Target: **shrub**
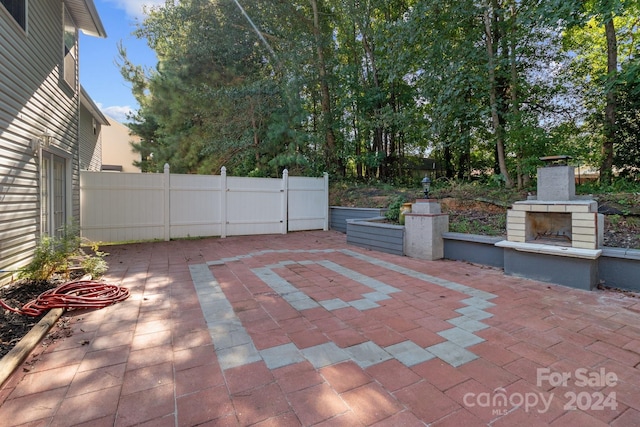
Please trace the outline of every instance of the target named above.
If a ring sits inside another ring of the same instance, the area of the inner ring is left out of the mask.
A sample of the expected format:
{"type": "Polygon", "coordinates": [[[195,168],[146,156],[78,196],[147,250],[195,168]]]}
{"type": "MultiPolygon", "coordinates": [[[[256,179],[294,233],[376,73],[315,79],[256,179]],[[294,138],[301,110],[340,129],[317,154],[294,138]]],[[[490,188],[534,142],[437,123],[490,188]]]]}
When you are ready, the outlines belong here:
{"type": "Polygon", "coordinates": [[[79,246],[79,237],[66,227],[62,231],[60,237],[43,235],[36,247],[33,259],[26,267],[21,270],[19,277],[32,280],[49,280],[54,273],[62,270],[66,270],[68,265],[68,260],[75,252],[79,246]]]}
{"type": "Polygon", "coordinates": [[[385,217],[390,221],[395,222],[399,222],[400,211],[403,204],[406,200],[403,196],[398,196],[389,206],[387,212],[386,210],[385,217]]]}
{"type": "Polygon", "coordinates": [[[85,257],[81,262],[81,266],[85,273],[89,274],[93,277],[99,277],[103,275],[108,269],[108,265],[104,258],[108,254],[100,251],[96,251],[94,255],[85,257]]]}
{"type": "Polygon", "coordinates": [[[43,235],[37,245],[31,262],[19,272],[19,278],[38,281],[50,280],[54,273],[61,272],[68,273],[72,259],[78,259],[81,267],[85,273],[90,274],[94,277],[99,277],[107,271],[108,265],[104,259],[107,253],[99,251],[97,244],[92,244],[93,255],[87,255],[80,247],[81,241],[77,227],[73,225],[67,225],[62,228],[59,236],[53,236],[43,235]]]}

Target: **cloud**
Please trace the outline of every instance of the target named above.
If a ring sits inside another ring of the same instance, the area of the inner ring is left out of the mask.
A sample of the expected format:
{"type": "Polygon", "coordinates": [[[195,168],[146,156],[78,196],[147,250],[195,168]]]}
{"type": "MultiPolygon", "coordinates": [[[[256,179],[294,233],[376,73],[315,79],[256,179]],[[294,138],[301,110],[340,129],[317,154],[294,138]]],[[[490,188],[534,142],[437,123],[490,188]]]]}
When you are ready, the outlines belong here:
{"type": "Polygon", "coordinates": [[[165,0],[105,0],[113,4],[118,8],[126,11],[127,15],[133,18],[137,18],[142,19],[145,17],[144,11],[145,5],[147,9],[153,6],[165,5],[165,0]]]}
{"type": "Polygon", "coordinates": [[[112,118],[121,123],[125,123],[129,121],[127,115],[133,114],[134,110],[131,106],[116,106],[102,107],[98,102],[98,106],[102,112],[112,118]]]}

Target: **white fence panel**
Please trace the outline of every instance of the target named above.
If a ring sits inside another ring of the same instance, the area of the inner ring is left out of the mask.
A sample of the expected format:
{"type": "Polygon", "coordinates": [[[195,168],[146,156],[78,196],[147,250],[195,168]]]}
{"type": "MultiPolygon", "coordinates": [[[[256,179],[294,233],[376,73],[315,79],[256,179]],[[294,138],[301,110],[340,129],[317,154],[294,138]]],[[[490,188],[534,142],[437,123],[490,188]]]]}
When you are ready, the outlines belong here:
{"type": "Polygon", "coordinates": [[[82,171],[80,180],[81,192],[81,216],[80,223],[82,236],[92,241],[102,241],[106,242],[139,240],[164,239],[165,209],[164,175],[158,174],[121,173],[82,171]]]}
{"type": "Polygon", "coordinates": [[[289,177],[288,182],[288,231],[314,230],[319,229],[328,230],[329,207],[328,204],[328,175],[325,173],[323,178],[301,177],[289,177]]]}
{"type": "Polygon", "coordinates": [[[284,202],[283,181],[279,179],[267,178],[227,177],[226,222],[226,235],[245,235],[286,233],[285,213],[283,209],[284,202]]]}
{"type": "Polygon", "coordinates": [[[328,230],[328,178],[289,177],[285,169],[282,179],[234,177],[227,177],[224,167],[220,176],[170,174],[166,164],[164,174],[96,172],[82,171],[80,178],[81,219],[80,224],[82,237],[98,242],[112,242],[193,237],[265,234],[284,234],[288,231],[319,229],[328,230]]]}
{"type": "Polygon", "coordinates": [[[171,238],[218,236],[222,235],[221,209],[221,188],[222,178],[218,176],[171,174],[170,179],[170,234],[171,238]]]}

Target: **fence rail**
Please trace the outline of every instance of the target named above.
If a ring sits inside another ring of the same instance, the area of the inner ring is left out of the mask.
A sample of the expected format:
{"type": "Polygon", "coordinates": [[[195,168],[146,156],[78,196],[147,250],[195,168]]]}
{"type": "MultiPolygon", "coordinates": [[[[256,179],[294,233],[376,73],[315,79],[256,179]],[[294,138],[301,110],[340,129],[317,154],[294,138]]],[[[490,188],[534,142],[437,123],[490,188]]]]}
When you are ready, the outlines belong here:
{"type": "Polygon", "coordinates": [[[302,177],[290,177],[285,169],[282,179],[237,177],[227,176],[226,168],[222,168],[220,176],[171,174],[169,166],[165,165],[164,173],[152,174],[100,172],[82,171],[80,177],[80,192],[81,212],[80,225],[82,237],[92,241],[109,242],[197,237],[266,234],[284,234],[290,231],[328,229],[329,218],[328,195],[328,176],[326,172],[322,178],[302,177]]]}

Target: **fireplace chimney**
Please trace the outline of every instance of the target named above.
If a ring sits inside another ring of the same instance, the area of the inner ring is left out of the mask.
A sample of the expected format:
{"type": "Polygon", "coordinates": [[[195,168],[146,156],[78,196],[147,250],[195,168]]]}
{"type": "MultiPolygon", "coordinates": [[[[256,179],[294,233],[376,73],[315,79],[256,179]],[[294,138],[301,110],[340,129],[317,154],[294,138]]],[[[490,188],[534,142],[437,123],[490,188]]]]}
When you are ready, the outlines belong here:
{"type": "Polygon", "coordinates": [[[545,162],[545,167],[538,168],[537,173],[538,177],[537,186],[537,200],[542,201],[567,201],[575,199],[575,177],[574,168],[567,165],[571,157],[566,155],[553,156],[541,157],[540,160],[545,162]]]}

